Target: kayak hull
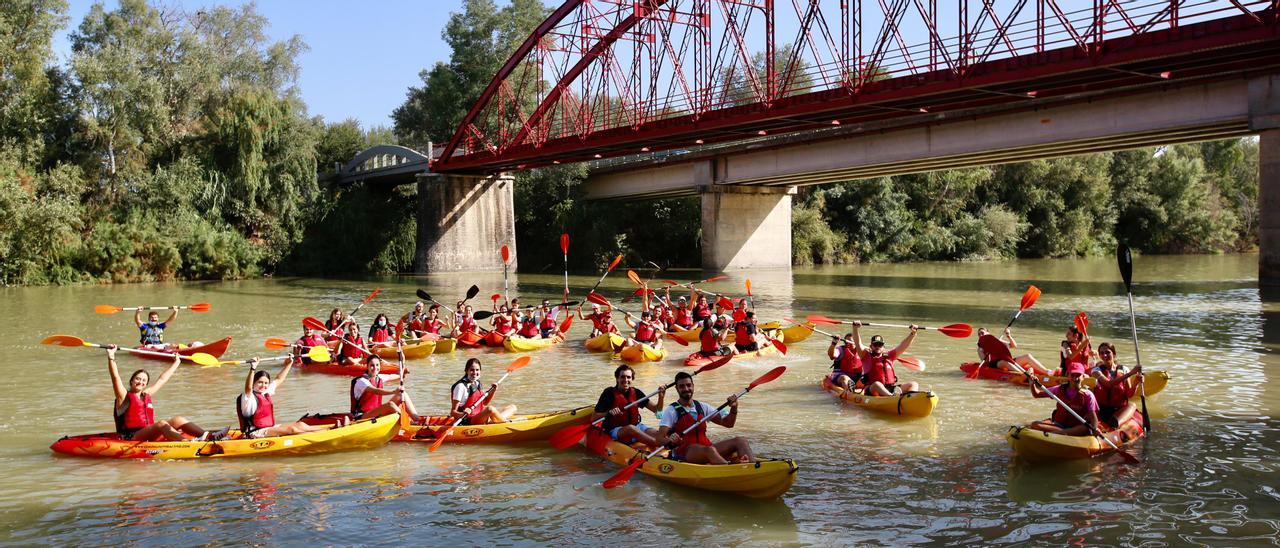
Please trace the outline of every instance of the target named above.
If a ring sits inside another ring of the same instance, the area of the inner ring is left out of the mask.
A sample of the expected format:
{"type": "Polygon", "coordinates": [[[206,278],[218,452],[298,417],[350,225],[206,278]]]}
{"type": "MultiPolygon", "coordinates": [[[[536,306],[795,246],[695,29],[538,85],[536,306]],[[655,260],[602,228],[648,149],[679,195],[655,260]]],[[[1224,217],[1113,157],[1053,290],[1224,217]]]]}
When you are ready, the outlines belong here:
{"type": "Polygon", "coordinates": [[[781,338],[782,342],[789,344],[801,342],[811,337],[814,333],[814,324],[809,321],[799,325],[795,325],[781,329],[782,336],[781,338]]]}
{"type": "MultiPolygon", "coordinates": [[[[976,362],[960,364],[960,370],[967,375],[971,375],[974,369],[979,369],[978,378],[1006,382],[1025,386],[1029,383],[1024,375],[989,367],[983,368],[976,362]]],[[[1146,396],[1150,397],[1160,393],[1167,385],[1170,377],[1166,371],[1155,371],[1144,374],[1146,396]]],[[[1051,386],[1069,382],[1068,377],[1058,376],[1042,376],[1037,377],[1041,384],[1051,386]]],[[[1084,382],[1085,386],[1091,388],[1096,384],[1096,380],[1091,377],[1085,377],[1084,382]]],[[[1137,400],[1141,394],[1135,394],[1131,400],[1137,400]]]]}
{"type": "MultiPolygon", "coordinates": [[[[422,340],[403,344],[402,346],[406,360],[422,359],[428,357],[435,352],[437,343],[434,341],[422,340]]],[[[377,346],[370,349],[377,355],[385,360],[398,360],[398,356],[397,349],[393,346],[377,346]]]]}
{"type": "Polygon", "coordinates": [[[527,338],[516,336],[505,337],[502,345],[507,352],[527,352],[547,349],[559,344],[564,341],[563,337],[557,336],[548,339],[538,338],[527,338]]]}
{"type": "MultiPolygon", "coordinates": [[[[1050,433],[1019,426],[1011,426],[1006,434],[1006,439],[1017,456],[1029,462],[1047,462],[1091,458],[1113,452],[1112,447],[1097,436],[1069,436],[1050,433]]],[[[1135,411],[1132,417],[1124,424],[1103,434],[1116,445],[1123,448],[1146,435],[1142,425],[1142,413],[1135,411]]]]}
{"type": "MultiPolygon", "coordinates": [[[[505,423],[478,425],[462,425],[455,427],[446,439],[446,443],[513,443],[535,441],[543,441],[559,430],[568,426],[587,424],[595,406],[587,406],[575,409],[531,415],[518,415],[505,423]]],[[[394,439],[400,441],[434,443],[436,435],[443,433],[454,420],[447,416],[433,416],[427,418],[426,424],[411,424],[403,426],[394,439]]]]}
{"type": "Polygon", "coordinates": [[[880,397],[876,396],[869,396],[853,391],[847,391],[831,382],[829,378],[824,376],[820,383],[823,389],[844,402],[858,406],[870,411],[885,414],[906,417],[919,418],[929,416],[936,407],[938,400],[938,396],[932,392],[914,392],[907,394],[880,397]]]}
{"type": "Polygon", "coordinates": [[[435,343],[434,353],[437,354],[449,353],[454,352],[459,342],[456,338],[439,338],[435,343]]]}
{"type": "Polygon", "coordinates": [[[483,336],[473,332],[464,332],[457,337],[457,345],[467,348],[475,348],[483,345],[483,336]]]}
{"type": "MultiPolygon", "coordinates": [[[[791,459],[761,459],[754,463],[717,465],[693,464],[667,459],[665,451],[650,459],[637,471],[654,478],[689,487],[757,499],[774,499],[784,494],[794,484],[799,466],[791,459]]],[[[617,465],[625,466],[634,458],[642,458],[643,454],[630,446],[611,440],[606,445],[606,458],[617,465]]]]}
{"type": "MultiPolygon", "coordinates": [[[[734,362],[779,354],[779,350],[771,344],[764,344],[759,350],[735,354],[733,358],[734,362]]],[[[696,351],[687,357],[683,362],[685,366],[700,367],[707,365],[720,356],[705,357],[696,351]]]]}
{"type": "MultiPolygon", "coordinates": [[[[300,370],[307,373],[323,374],[356,377],[363,376],[367,368],[363,363],[342,365],[332,362],[325,363],[316,363],[301,365],[300,370]]],[[[399,374],[400,370],[397,364],[384,361],[380,367],[380,373],[385,374],[399,374]]]]}
{"type": "Polygon", "coordinates": [[[228,439],[216,441],[180,441],[142,442],[122,440],[115,432],[66,437],[58,440],[50,447],[56,453],[79,457],[158,460],[274,456],[296,456],[375,448],[386,444],[399,431],[399,413],[354,423],[345,427],[310,433],[259,439],[239,438],[239,431],[231,431],[228,439]]]}
{"type": "MultiPolygon", "coordinates": [[[[186,356],[190,356],[196,353],[203,353],[208,354],[216,358],[220,357],[227,352],[232,341],[232,337],[226,337],[214,342],[197,346],[187,346],[179,348],[174,346],[164,349],[147,348],[142,346],[136,347],[138,349],[186,356]]],[[[163,361],[172,361],[171,357],[141,354],[133,354],[137,357],[147,359],[163,361]]]]}
{"type": "Polygon", "coordinates": [[[503,347],[506,337],[496,332],[491,331],[491,332],[485,334],[482,339],[482,345],[490,347],[503,347]]]}
{"type": "Polygon", "coordinates": [[[602,334],[586,340],[585,345],[586,349],[590,352],[613,352],[615,347],[620,347],[625,341],[624,337],[615,333],[610,333],[606,334],[602,334]]]}
{"type": "Polygon", "coordinates": [[[669,354],[666,348],[657,348],[644,344],[634,344],[623,349],[618,353],[621,360],[627,363],[636,364],[641,363],[662,361],[669,354]]]}

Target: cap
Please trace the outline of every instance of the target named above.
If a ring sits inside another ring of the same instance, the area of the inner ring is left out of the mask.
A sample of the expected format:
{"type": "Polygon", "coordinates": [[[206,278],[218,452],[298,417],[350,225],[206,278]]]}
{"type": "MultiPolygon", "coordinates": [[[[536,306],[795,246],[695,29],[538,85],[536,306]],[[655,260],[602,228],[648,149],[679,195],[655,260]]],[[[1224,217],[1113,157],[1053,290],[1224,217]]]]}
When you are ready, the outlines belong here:
{"type": "Polygon", "coordinates": [[[879,335],[873,335],[869,343],[874,344],[878,343],[883,344],[884,340],[883,336],[879,335]]]}
{"type": "Polygon", "coordinates": [[[1086,368],[1084,364],[1079,362],[1072,362],[1067,365],[1066,374],[1069,376],[1077,373],[1082,375],[1085,374],[1086,368]]]}
{"type": "Polygon", "coordinates": [[[683,296],[679,296],[681,297],[678,297],[678,301],[685,302],[687,302],[687,297],[683,296]]]}

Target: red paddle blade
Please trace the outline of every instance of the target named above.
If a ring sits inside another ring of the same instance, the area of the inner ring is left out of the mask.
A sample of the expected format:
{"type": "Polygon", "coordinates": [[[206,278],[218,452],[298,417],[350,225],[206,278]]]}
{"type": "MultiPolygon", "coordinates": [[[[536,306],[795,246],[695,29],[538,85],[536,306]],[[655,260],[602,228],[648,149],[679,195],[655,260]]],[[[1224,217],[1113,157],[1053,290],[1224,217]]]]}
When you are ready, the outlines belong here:
{"type": "Polygon", "coordinates": [[[302,325],[308,329],[313,329],[328,332],[329,330],[324,323],[316,318],[312,317],[307,317],[303,319],[302,325]]]}
{"type": "Polygon", "coordinates": [[[370,294],[370,295],[365,298],[362,304],[367,304],[377,296],[380,292],[380,288],[375,288],[370,294]]]}
{"type": "Polygon", "coordinates": [[[988,334],[980,337],[978,341],[979,346],[986,352],[989,360],[996,361],[1001,360],[1012,361],[1012,355],[1007,345],[996,337],[992,335],[988,334]]]}
{"type": "Polygon", "coordinates": [[[1080,311],[1075,317],[1073,321],[1075,326],[1082,334],[1087,335],[1087,331],[1089,322],[1086,312],[1080,311]]]}
{"type": "Polygon", "coordinates": [[[694,372],[694,375],[713,370],[729,363],[732,359],[733,355],[727,355],[718,357],[706,365],[703,366],[694,372]]]}
{"type": "Polygon", "coordinates": [[[758,386],[772,381],[776,379],[786,372],[786,366],[779,366],[761,376],[748,385],[748,390],[753,389],[758,386]]]}
{"type": "Polygon", "coordinates": [[[527,356],[523,356],[519,358],[510,363],[506,369],[506,373],[511,373],[515,371],[528,365],[531,361],[531,357],[527,356]]]}
{"type": "Polygon", "coordinates": [[[672,280],[663,280],[664,283],[670,286],[673,286],[680,285],[679,283],[672,280]]]}
{"type": "Polygon", "coordinates": [[[604,306],[610,306],[610,302],[600,294],[592,292],[587,295],[587,301],[604,306]]]}
{"type": "Polygon", "coordinates": [[[722,296],[717,299],[716,304],[718,306],[725,309],[730,309],[735,308],[731,300],[722,296]]]}
{"type": "Polygon", "coordinates": [[[623,255],[619,254],[612,260],[607,268],[606,272],[610,272],[621,262],[623,255]]]}
{"type": "Polygon", "coordinates": [[[637,273],[633,270],[627,270],[627,276],[631,281],[637,285],[642,286],[644,285],[643,281],[640,278],[637,273]]]}
{"type": "Polygon", "coordinates": [[[495,302],[502,298],[501,294],[494,293],[496,294],[491,295],[491,300],[495,302]]]}
{"type": "Polygon", "coordinates": [[[843,323],[843,322],[829,318],[825,316],[819,315],[810,315],[805,318],[809,322],[817,324],[834,325],[838,325],[843,323]]]}
{"type": "Polygon", "coordinates": [[[403,338],[403,328],[405,322],[403,318],[398,321],[395,327],[395,331],[397,342],[398,344],[403,338]]]}
{"type": "Polygon", "coordinates": [[[729,277],[726,275],[719,275],[714,277],[704,280],[704,283],[717,281],[726,279],[729,277]]]}
{"type": "Polygon", "coordinates": [[[749,278],[748,277],[745,281],[745,285],[746,291],[748,296],[753,296],[751,290],[751,282],[749,278]]]}
{"type": "Polygon", "coordinates": [[[1037,287],[1031,284],[1027,289],[1022,298],[1020,305],[1020,310],[1025,310],[1029,308],[1037,301],[1041,294],[1041,290],[1037,287]]]}
{"type": "Polygon", "coordinates": [[[501,256],[504,263],[508,263],[510,258],[510,251],[508,245],[503,245],[500,250],[501,256]]]}
{"type": "Polygon", "coordinates": [[[636,470],[640,468],[647,460],[646,458],[635,458],[630,464],[614,475],[604,481],[603,485],[606,489],[610,489],[622,486],[628,482],[634,474],[636,470]]]}
{"type": "Polygon", "coordinates": [[[925,365],[923,361],[911,356],[899,356],[896,360],[905,366],[911,369],[919,371],[925,370],[925,365]]]}
{"type": "Polygon", "coordinates": [[[953,324],[936,328],[936,330],[948,336],[956,338],[966,338],[972,335],[973,329],[971,325],[967,324],[953,324]]]}
{"type": "Polygon", "coordinates": [[[688,346],[689,342],[681,337],[672,333],[666,333],[666,336],[671,340],[682,346],[688,346]]]}
{"type": "Polygon", "coordinates": [[[269,338],[265,340],[264,345],[265,348],[274,349],[279,349],[286,348],[291,346],[289,342],[284,339],[280,338],[269,338]]]}
{"type": "Polygon", "coordinates": [[[787,353],[787,348],[785,344],[781,341],[777,339],[772,339],[770,342],[774,347],[778,349],[781,354],[786,355],[787,353]]]}
{"type": "Polygon", "coordinates": [[[212,309],[210,303],[198,303],[188,306],[189,310],[196,312],[207,312],[212,309]]]}
{"type": "Polygon", "coordinates": [[[55,345],[69,347],[81,347],[85,346],[84,340],[70,335],[52,335],[42,340],[40,344],[51,345],[55,345]]]}
{"type": "Polygon", "coordinates": [[[94,309],[95,313],[104,314],[113,314],[122,311],[121,307],[110,305],[96,305],[94,309]]]}
{"type": "Polygon", "coordinates": [[[588,424],[573,425],[562,429],[553,434],[548,440],[551,446],[557,449],[566,449],[578,443],[592,426],[589,422],[588,424]]]}
{"type": "Polygon", "coordinates": [[[569,236],[566,232],[560,236],[560,247],[563,254],[567,255],[568,250],[569,246],[569,236]]]}
{"type": "Polygon", "coordinates": [[[574,315],[568,315],[564,321],[559,325],[559,331],[562,333],[567,333],[572,324],[574,319],[574,315]]]}

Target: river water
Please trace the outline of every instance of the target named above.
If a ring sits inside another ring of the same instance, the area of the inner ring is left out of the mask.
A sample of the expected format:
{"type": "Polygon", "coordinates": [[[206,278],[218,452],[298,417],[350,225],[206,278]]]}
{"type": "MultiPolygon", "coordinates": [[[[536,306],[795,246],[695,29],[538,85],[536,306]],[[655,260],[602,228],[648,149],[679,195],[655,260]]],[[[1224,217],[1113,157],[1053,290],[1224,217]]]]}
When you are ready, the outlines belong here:
{"type": "MultiPolygon", "coordinates": [[[[265,337],[296,337],[303,315],[323,316],[335,304],[350,308],[377,285],[383,293],[363,312],[403,314],[412,304],[416,287],[453,300],[475,282],[484,296],[502,289],[502,274],[447,275],[359,280],[287,279],[223,282],[0,289],[0,310],[10,323],[0,340],[4,376],[16,384],[0,395],[0,544],[235,543],[412,544],[595,544],[622,540],[630,544],[912,544],[916,543],[1218,545],[1275,544],[1280,533],[1280,389],[1269,385],[1280,370],[1280,302],[1263,303],[1256,280],[1256,256],[1137,257],[1134,296],[1145,369],[1168,371],[1173,378],[1167,390],[1149,400],[1154,433],[1133,449],[1142,464],[1128,467],[1115,458],[1034,467],[1015,460],[1003,437],[1008,427],[1048,416],[1052,406],[1009,384],[964,379],[957,365],[974,357],[974,342],[923,332],[909,352],[927,361],[926,372],[898,371],[941,395],[934,416],[913,422],[888,419],[837,403],[816,385],[828,367],[823,336],[792,345],[787,356],[740,363],[698,377],[698,397],[714,404],[778,363],[789,367],[786,375],[743,398],[737,429],[709,428],[712,438],[746,435],[760,455],[793,457],[801,466],[795,486],[778,501],[759,502],[699,492],[638,475],[622,489],[600,488],[616,467],[582,450],[557,451],[544,444],[509,446],[447,445],[431,455],[420,445],[394,444],[379,450],[312,457],[182,462],[98,461],[54,456],[47,447],[61,435],[110,430],[111,389],[101,351],[40,346],[46,334],[70,333],[94,342],[132,343],[137,334],[128,315],[94,315],[92,306],[212,302],[211,313],[183,313],[165,335],[172,341],[236,337],[226,359],[261,354],[265,337]]],[[[765,320],[814,314],[885,322],[1003,326],[1029,282],[1045,293],[1014,327],[1021,348],[1051,359],[1076,310],[1088,311],[1094,341],[1115,340],[1124,363],[1133,363],[1126,304],[1113,259],[853,266],[750,273],[755,304],[765,320]]],[[[579,321],[566,345],[532,355],[535,361],[505,382],[497,400],[533,413],[588,404],[612,381],[610,360],[581,349],[587,326],[579,321]]],[[[183,367],[157,396],[157,416],[180,414],[212,428],[234,423],[232,399],[243,387],[243,369],[183,367]]],[[[292,376],[277,395],[277,418],[346,408],[348,378],[303,373],[292,376]]],[[[419,361],[410,392],[421,410],[440,412],[470,350],[419,361]]],[[[561,276],[522,274],[513,278],[512,293],[528,298],[559,296],[561,276]]],[[[650,390],[682,368],[674,359],[637,368],[638,386],[650,390]]],[[[633,288],[619,269],[600,290],[616,300],[633,288]]],[[[742,294],[743,274],[708,286],[725,293],[742,294]]],[[[154,378],[164,365],[123,357],[121,370],[147,367],[154,378]]],[[[490,382],[510,356],[484,356],[490,382]]],[[[586,274],[569,279],[578,294],[596,278],[586,274]]],[[[906,333],[901,329],[878,329],[893,345],[906,333]]],[[[664,273],[662,277],[694,277],[696,273],[664,273]]]]}

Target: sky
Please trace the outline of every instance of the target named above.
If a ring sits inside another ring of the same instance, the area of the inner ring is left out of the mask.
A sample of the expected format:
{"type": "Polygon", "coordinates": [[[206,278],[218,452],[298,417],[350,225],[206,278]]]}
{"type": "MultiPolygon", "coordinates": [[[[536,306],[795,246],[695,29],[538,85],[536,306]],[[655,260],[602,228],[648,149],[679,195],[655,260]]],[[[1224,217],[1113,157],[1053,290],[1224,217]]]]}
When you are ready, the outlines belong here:
{"type": "MultiPolygon", "coordinates": [[[[310,114],[323,116],[326,121],[340,121],[351,117],[360,121],[363,127],[392,126],[391,111],[403,102],[409,86],[421,86],[420,71],[448,58],[450,51],[440,34],[451,12],[460,11],[461,0],[378,0],[374,3],[332,0],[260,0],[256,8],[270,21],[269,34],[277,42],[298,34],[310,48],[297,61],[300,67],[299,87],[310,114]]],[[[90,0],[69,0],[68,24],[55,38],[55,50],[61,62],[66,63],[70,55],[68,36],[80,23],[95,2],[90,0]]],[[[191,0],[160,0],[165,5],[195,11],[210,5],[240,5],[246,2],[191,0]]],[[[118,7],[117,0],[103,2],[109,10],[118,7]]],[[[508,2],[499,0],[500,7],[508,2]]]]}

